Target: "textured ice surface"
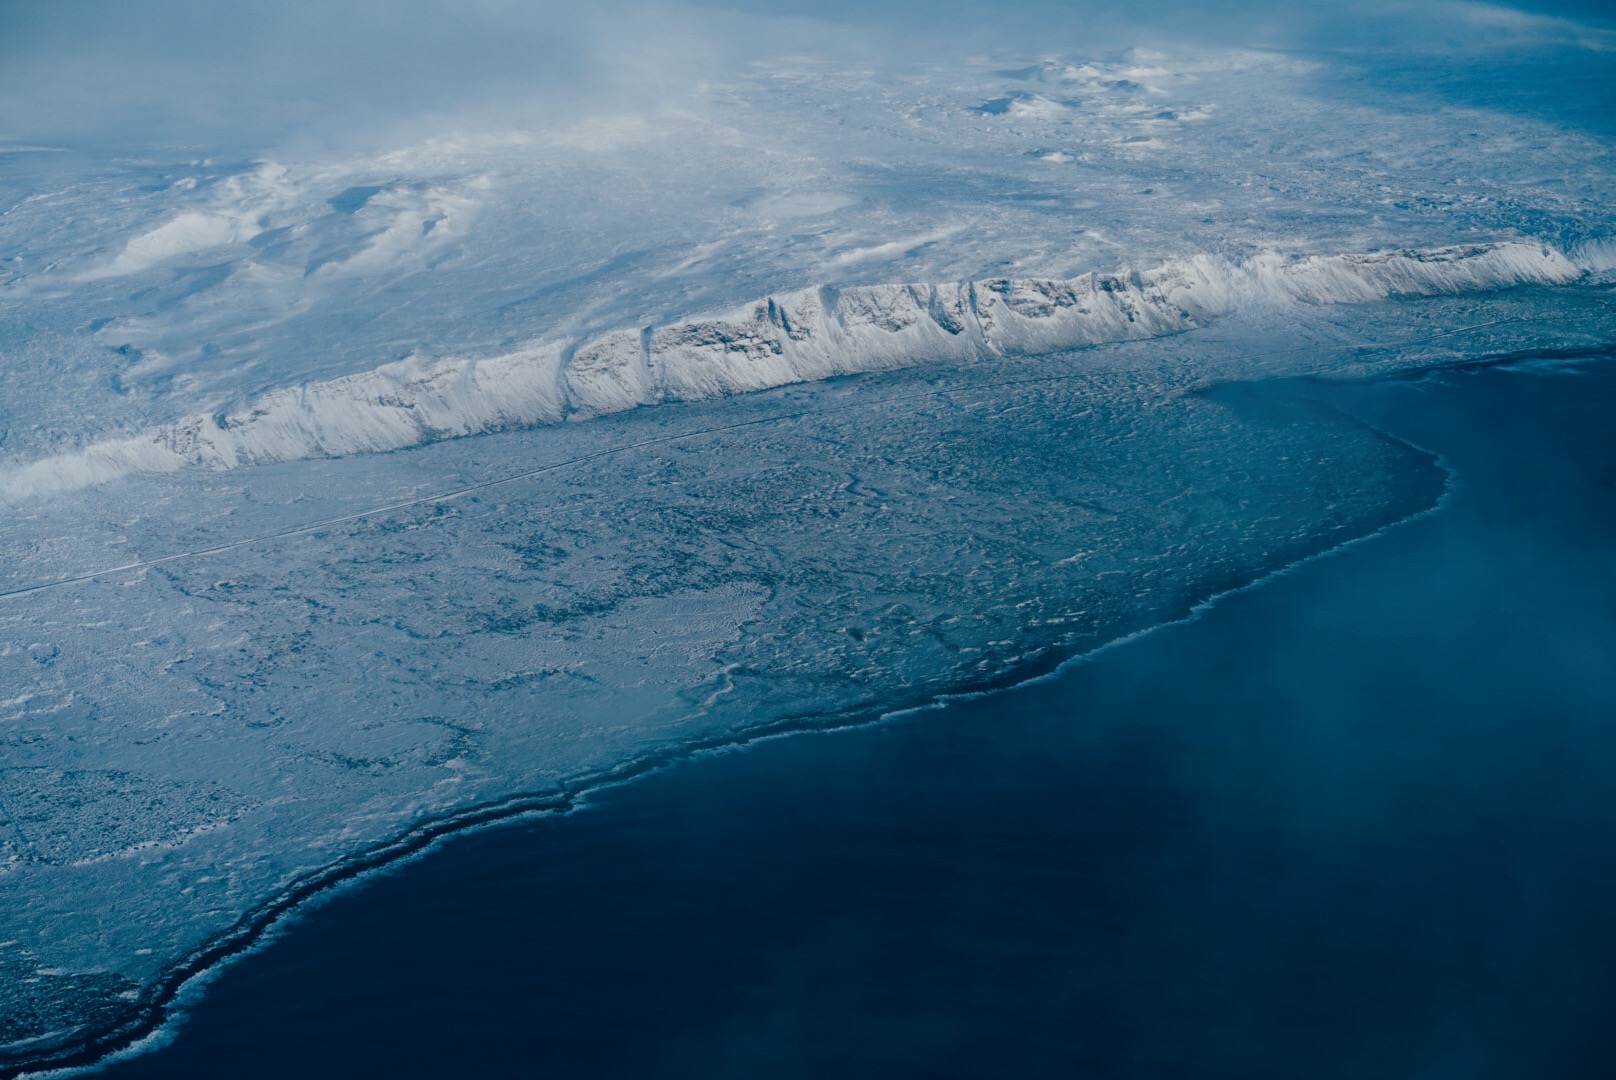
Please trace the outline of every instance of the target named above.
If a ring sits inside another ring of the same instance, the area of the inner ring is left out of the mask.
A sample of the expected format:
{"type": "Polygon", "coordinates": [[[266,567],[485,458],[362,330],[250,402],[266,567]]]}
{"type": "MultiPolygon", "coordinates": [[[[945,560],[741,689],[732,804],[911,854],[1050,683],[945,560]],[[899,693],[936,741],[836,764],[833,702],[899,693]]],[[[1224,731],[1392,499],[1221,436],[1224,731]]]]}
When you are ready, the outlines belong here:
{"type": "Polygon", "coordinates": [[[696,102],[647,120],[421,141],[380,157],[258,161],[26,151],[0,154],[0,988],[0,1046],[14,1061],[132,1017],[166,971],[299,882],[437,819],[742,733],[863,715],[1014,678],[1427,504],[1437,475],[1423,455],[1334,415],[1253,413],[1197,390],[1218,382],[1306,372],[1340,376],[1611,341],[1611,147],[1598,136],[1540,119],[1368,92],[1346,101],[1323,61],[1228,53],[974,60],[905,75],[773,60],[706,87],[696,102]]]}

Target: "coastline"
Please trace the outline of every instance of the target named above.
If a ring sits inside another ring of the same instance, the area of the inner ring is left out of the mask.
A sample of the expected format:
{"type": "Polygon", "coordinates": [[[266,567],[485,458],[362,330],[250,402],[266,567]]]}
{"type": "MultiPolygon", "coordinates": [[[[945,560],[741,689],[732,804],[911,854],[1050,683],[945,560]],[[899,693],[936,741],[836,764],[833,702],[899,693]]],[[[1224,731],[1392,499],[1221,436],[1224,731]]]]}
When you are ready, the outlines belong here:
{"type": "MultiPolygon", "coordinates": [[[[929,695],[925,699],[846,714],[790,716],[751,728],[656,750],[600,773],[579,777],[552,791],[523,793],[424,822],[393,839],[307,876],[246,915],[228,931],[192,952],[147,986],[128,1021],[72,1043],[66,1042],[0,1063],[0,1080],[15,1080],[24,1076],[82,1075],[126,1054],[136,1055],[161,1043],[164,1030],[177,1019],[175,1003],[204,985],[229,964],[273,940],[276,928],[339,890],[422,857],[454,837],[508,823],[541,817],[566,815],[587,807],[590,795],[711,754],[734,752],[758,743],[807,734],[826,734],[866,727],[1057,678],[1063,671],[1165,628],[1196,621],[1225,598],[1256,590],[1313,562],[1367,543],[1398,527],[1441,511],[1457,478],[1438,455],[1350,416],[1349,420],[1419,454],[1440,476],[1440,485],[1427,504],[1374,524],[1366,531],[1285,561],[1248,580],[1220,583],[1172,617],[1140,620],[1141,625],[1119,627],[1100,644],[1065,650],[1052,645],[1009,674],[929,695]]],[[[1446,369],[1494,366],[1521,361],[1519,354],[1375,375],[1366,381],[1421,377],[1446,369]]],[[[1319,381],[1311,375],[1219,383],[1200,394],[1224,387],[1319,381]]],[[[1609,355],[1610,348],[1560,351],[1609,355]]]]}

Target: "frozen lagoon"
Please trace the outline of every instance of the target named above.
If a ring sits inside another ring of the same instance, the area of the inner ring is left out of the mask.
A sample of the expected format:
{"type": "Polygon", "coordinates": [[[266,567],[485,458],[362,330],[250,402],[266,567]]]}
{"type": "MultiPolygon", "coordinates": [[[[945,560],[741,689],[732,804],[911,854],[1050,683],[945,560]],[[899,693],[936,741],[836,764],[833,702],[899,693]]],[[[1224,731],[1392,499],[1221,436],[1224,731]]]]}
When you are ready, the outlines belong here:
{"type": "MultiPolygon", "coordinates": [[[[1441,453],[1454,477],[1442,507],[1037,683],[831,737],[790,739],[692,763],[593,797],[583,814],[475,834],[318,906],[262,951],[231,966],[190,1007],[173,1044],[109,1069],[108,1077],[346,1075],[357,1069],[610,1076],[1312,1076],[1604,1077],[1612,1054],[1616,805],[1607,777],[1616,762],[1616,596],[1613,592],[1616,362],[1522,358],[1505,366],[1365,384],[1269,384],[1241,390],[1249,408],[1333,407],[1441,453]]],[[[1425,491],[1424,464],[1414,465],[1409,499],[1425,491]]]]}
{"type": "Polygon", "coordinates": [[[1289,341],[1235,320],[1183,337],[1034,358],[855,377],[569,425],[455,440],[397,454],[129,479],[94,491],[94,517],[69,500],[41,504],[7,522],[12,587],[74,579],[4,598],[8,747],[3,927],[9,1052],[19,1057],[71,1047],[91,1032],[147,1024],[174,977],[346,863],[462,816],[548,801],[696,747],[879,715],[953,692],[1004,685],[1430,504],[1440,475],[1420,451],[1331,413],[1247,413],[1197,391],[1212,378],[1326,368],[1337,374],[1439,363],[1512,342],[1586,344],[1607,331],[1609,291],[1575,287],[1490,294],[1478,329],[1473,297],[1336,308],[1310,326],[1287,313],[1289,341]],[[530,462],[512,481],[486,462],[530,462]],[[107,562],[134,568],[77,579],[107,562]]]}

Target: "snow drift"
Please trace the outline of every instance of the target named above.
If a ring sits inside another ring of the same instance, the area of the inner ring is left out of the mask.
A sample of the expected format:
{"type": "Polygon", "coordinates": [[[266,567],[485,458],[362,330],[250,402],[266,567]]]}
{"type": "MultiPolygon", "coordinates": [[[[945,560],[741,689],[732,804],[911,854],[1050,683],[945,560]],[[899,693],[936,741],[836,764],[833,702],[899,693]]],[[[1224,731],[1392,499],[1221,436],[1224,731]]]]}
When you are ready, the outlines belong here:
{"type": "Polygon", "coordinates": [[[1205,254],[1175,260],[1148,270],[1086,274],[1070,279],[993,279],[937,285],[889,284],[836,289],[821,287],[770,296],[729,312],[666,325],[613,331],[575,343],[546,342],[494,357],[431,359],[417,357],[336,379],[274,390],[221,413],[191,416],[135,435],[96,442],[81,451],[0,469],[0,496],[12,499],[75,490],[134,472],[172,471],[187,467],[226,469],[257,463],[390,450],[503,428],[587,418],[666,401],[694,400],[931,361],[959,363],[992,356],[1036,354],[1188,331],[1237,309],[1262,305],[1351,303],[1575,281],[1585,270],[1552,247],[1524,241],[1481,245],[1298,258],[1264,254],[1237,263],[1205,254]]]}

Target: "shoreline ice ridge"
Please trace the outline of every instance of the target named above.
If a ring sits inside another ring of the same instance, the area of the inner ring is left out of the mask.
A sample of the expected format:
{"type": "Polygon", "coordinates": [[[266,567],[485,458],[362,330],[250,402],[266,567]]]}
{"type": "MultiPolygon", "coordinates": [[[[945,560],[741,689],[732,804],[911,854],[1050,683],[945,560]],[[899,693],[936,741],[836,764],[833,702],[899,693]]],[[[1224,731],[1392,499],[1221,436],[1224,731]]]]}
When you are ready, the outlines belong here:
{"type": "Polygon", "coordinates": [[[657,326],[609,331],[572,344],[548,340],[492,357],[433,359],[417,356],[347,376],[273,390],[219,414],[197,414],[129,436],[98,441],[79,451],[0,468],[0,498],[12,500],[70,492],[139,472],[171,472],[190,467],[225,469],[261,463],[386,451],[506,428],[584,419],[662,402],[699,400],[851,374],[939,361],[961,363],[993,356],[1030,355],[1184,332],[1241,308],[1297,303],[1324,305],[1573,282],[1594,268],[1585,251],[1575,261],[1551,245],[1519,240],[1471,245],[1294,258],[1266,252],[1238,262],[1200,253],[1146,269],[1086,274],[1070,279],[1000,278],[957,283],[814,287],[768,296],[723,313],[657,326]]]}

